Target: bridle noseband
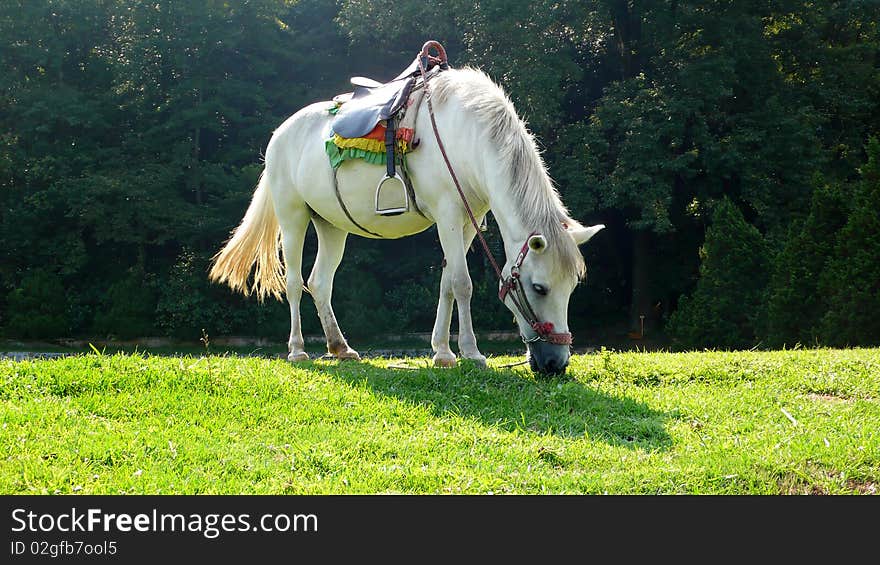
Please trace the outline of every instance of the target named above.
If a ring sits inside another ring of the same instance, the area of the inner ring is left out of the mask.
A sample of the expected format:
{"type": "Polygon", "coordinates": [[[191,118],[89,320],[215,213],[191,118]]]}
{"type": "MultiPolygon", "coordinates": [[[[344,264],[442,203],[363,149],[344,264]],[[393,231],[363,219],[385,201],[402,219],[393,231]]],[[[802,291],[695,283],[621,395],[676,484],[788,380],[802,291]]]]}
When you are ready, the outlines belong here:
{"type": "Polygon", "coordinates": [[[532,232],[527,238],[516,259],[511,266],[510,273],[507,277],[502,277],[498,297],[503,303],[508,296],[516,308],[530,326],[536,333],[535,337],[527,340],[524,336],[520,337],[526,344],[535,342],[539,340],[558,345],[571,345],[573,340],[571,332],[554,332],[554,325],[550,322],[541,322],[535,313],[529,301],[524,287],[520,279],[519,269],[524,261],[529,250],[529,240],[538,232],[532,232]]]}
{"type": "Polygon", "coordinates": [[[526,344],[541,341],[558,345],[572,345],[572,335],[568,332],[554,332],[554,325],[550,322],[540,322],[527,298],[525,290],[520,280],[519,270],[529,250],[529,239],[538,233],[536,231],[530,234],[513,264],[509,276],[504,277],[487,244],[450,162],[436,124],[426,67],[432,62],[446,65],[447,59],[445,50],[437,41],[426,41],[418,59],[425,90],[425,96],[434,135],[443,158],[485,254],[492,265],[500,281],[499,297],[502,302],[509,296],[515,307],[535,332],[536,336],[530,339],[520,336],[526,344]],[[438,52],[437,58],[429,54],[432,48],[438,52]]]}

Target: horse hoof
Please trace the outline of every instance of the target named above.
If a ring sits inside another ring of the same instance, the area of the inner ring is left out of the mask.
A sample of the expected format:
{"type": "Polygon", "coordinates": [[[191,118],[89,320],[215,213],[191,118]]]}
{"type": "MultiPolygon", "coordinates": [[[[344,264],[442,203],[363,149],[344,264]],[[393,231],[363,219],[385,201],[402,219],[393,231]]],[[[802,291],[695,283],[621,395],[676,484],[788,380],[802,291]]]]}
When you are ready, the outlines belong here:
{"type": "Polygon", "coordinates": [[[291,352],[288,356],[288,361],[293,362],[298,362],[305,361],[309,360],[309,355],[305,352],[291,352]]]}
{"type": "Polygon", "coordinates": [[[354,360],[359,361],[361,358],[358,352],[350,348],[345,351],[336,354],[337,359],[342,360],[354,360]]]}
{"type": "Polygon", "coordinates": [[[482,369],[487,369],[487,358],[480,354],[478,354],[474,356],[470,356],[464,357],[474,363],[478,367],[482,369]]]}
{"type": "Polygon", "coordinates": [[[456,358],[454,354],[441,354],[439,353],[434,355],[433,360],[434,366],[439,367],[456,367],[456,358]]]}

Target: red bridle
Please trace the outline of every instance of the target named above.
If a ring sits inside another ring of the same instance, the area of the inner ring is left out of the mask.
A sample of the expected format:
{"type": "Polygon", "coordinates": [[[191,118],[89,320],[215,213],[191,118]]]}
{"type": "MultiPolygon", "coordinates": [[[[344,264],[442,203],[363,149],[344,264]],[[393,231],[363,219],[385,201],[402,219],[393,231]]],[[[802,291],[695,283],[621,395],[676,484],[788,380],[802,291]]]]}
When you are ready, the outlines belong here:
{"type": "Polygon", "coordinates": [[[536,333],[535,337],[530,339],[522,338],[524,342],[529,343],[540,340],[559,345],[571,345],[573,340],[571,332],[554,332],[554,324],[550,322],[541,322],[535,313],[528,298],[520,278],[519,270],[529,250],[529,239],[538,232],[532,232],[527,238],[516,259],[511,266],[510,275],[501,279],[498,297],[503,303],[508,296],[516,308],[531,327],[536,333]]]}
{"type": "Polygon", "coordinates": [[[520,279],[519,270],[529,250],[528,240],[538,232],[530,234],[511,267],[510,276],[504,277],[487,244],[476,219],[469,205],[449,160],[439,134],[435,119],[425,66],[431,63],[445,65],[447,61],[446,52],[437,41],[428,41],[423,46],[419,59],[419,65],[425,90],[425,96],[434,133],[439,148],[471,222],[481,243],[483,250],[493,267],[500,281],[499,298],[503,301],[509,296],[515,307],[535,332],[536,336],[530,339],[521,336],[525,343],[531,343],[539,340],[558,345],[572,345],[572,335],[568,332],[554,332],[554,325],[550,322],[540,322],[528,299],[520,279]],[[431,56],[430,51],[433,47],[438,53],[437,57],[431,56]]]}

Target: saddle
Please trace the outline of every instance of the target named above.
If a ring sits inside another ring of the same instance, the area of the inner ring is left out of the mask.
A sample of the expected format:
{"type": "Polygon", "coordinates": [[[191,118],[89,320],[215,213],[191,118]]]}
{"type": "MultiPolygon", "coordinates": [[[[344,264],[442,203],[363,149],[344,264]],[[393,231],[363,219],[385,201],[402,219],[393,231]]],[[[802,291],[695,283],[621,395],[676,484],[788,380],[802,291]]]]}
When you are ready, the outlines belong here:
{"type": "Polygon", "coordinates": [[[343,104],[332,122],[332,132],[348,139],[362,137],[372,131],[380,121],[389,119],[396,115],[406,102],[418,75],[420,74],[418,56],[407,68],[391,81],[384,83],[365,77],[353,77],[349,80],[355,88],[353,92],[338,95],[332,99],[343,104]]]}
{"type": "Polygon", "coordinates": [[[340,105],[331,123],[331,134],[344,138],[363,138],[384,122],[385,129],[386,173],[377,186],[375,197],[375,210],[378,215],[391,216],[408,212],[410,205],[409,191],[406,180],[396,171],[396,160],[395,151],[398,116],[406,107],[411,93],[421,79],[421,65],[427,73],[435,69],[444,70],[449,68],[445,53],[439,46],[440,57],[429,56],[427,43],[421,53],[396,78],[384,83],[365,77],[358,76],[350,78],[354,91],[334,96],[333,101],[340,105]],[[404,198],[393,199],[397,205],[385,207],[379,202],[389,200],[381,198],[382,192],[396,192],[392,186],[397,187],[404,198]]]}

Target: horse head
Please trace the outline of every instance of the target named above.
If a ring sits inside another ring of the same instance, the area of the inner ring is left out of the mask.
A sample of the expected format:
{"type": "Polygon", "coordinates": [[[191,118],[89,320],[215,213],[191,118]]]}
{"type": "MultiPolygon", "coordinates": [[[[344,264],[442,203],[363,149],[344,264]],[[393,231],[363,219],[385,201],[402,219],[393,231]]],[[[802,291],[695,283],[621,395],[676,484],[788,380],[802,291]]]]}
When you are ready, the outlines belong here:
{"type": "Polygon", "coordinates": [[[530,366],[536,373],[548,375],[564,374],[569,362],[572,338],[568,328],[567,312],[570,296],[578,282],[585,276],[585,270],[578,246],[585,243],[605,226],[601,224],[585,227],[576,222],[568,221],[551,235],[534,232],[527,237],[517,255],[508,258],[503,271],[505,275],[500,282],[499,297],[514,315],[521,336],[527,347],[530,366]],[[575,253],[578,260],[572,260],[575,253]]]}

